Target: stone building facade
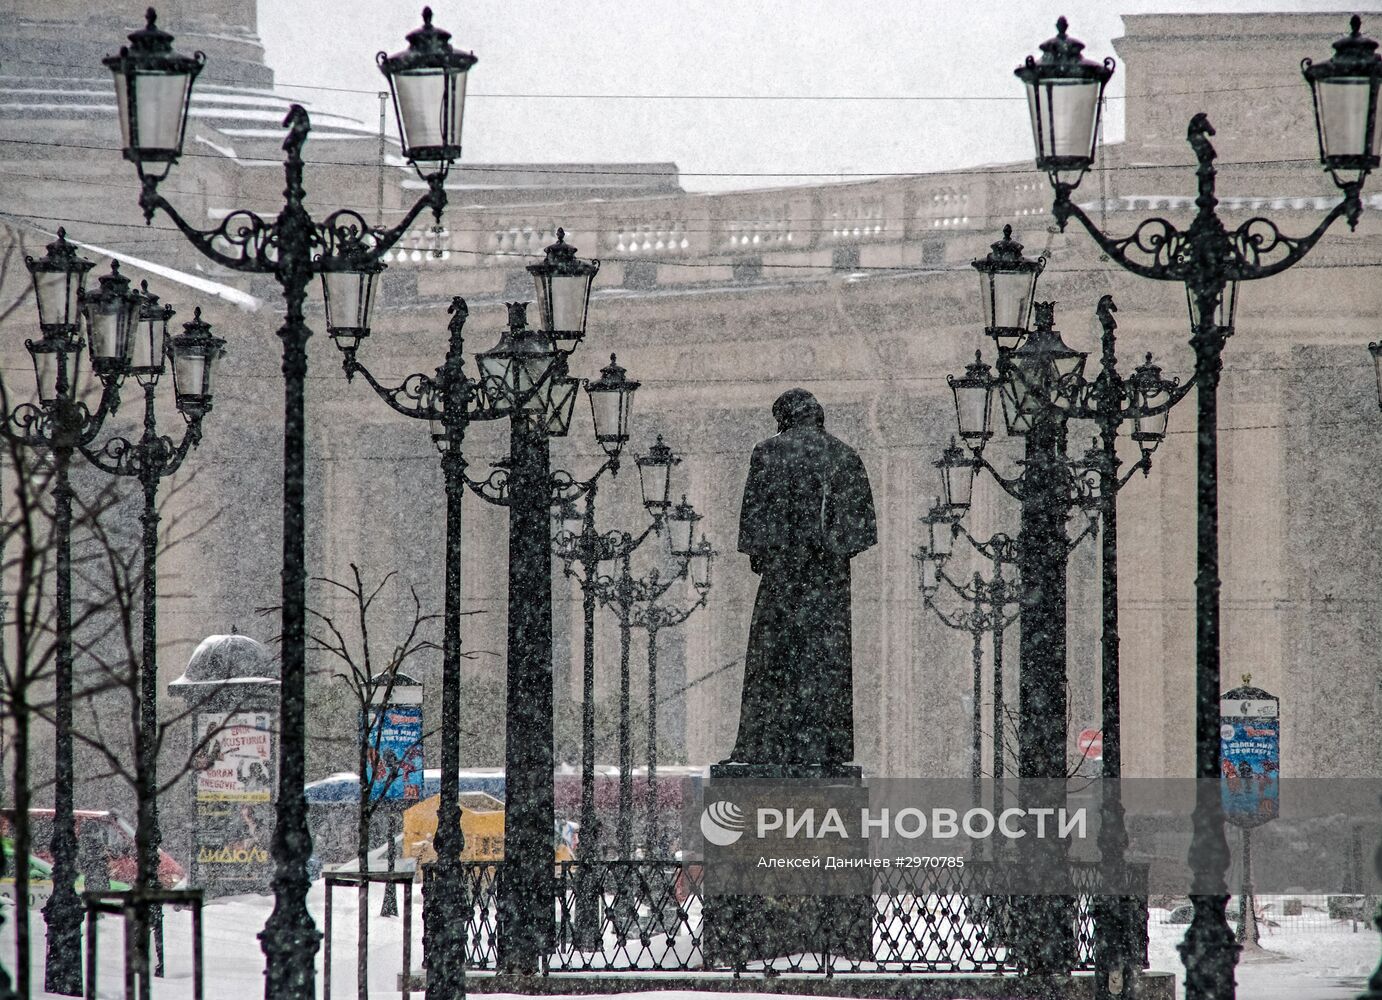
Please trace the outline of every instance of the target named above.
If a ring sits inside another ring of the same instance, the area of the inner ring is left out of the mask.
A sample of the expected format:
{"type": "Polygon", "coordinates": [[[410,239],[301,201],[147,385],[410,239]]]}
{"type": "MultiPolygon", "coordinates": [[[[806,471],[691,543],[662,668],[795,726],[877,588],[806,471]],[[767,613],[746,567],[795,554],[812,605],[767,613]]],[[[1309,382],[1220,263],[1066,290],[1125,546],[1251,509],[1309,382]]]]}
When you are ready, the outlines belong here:
{"type": "MultiPolygon", "coordinates": [[[[921,607],[912,557],[938,479],[932,465],[955,427],[946,374],[959,373],[983,339],[971,261],[1010,223],[1029,250],[1050,255],[1037,297],[1057,302],[1057,326],[1073,346],[1095,352],[1093,306],[1104,292],[1116,297],[1125,370],[1151,350],[1169,373],[1188,378],[1191,360],[1183,289],[1133,278],[1102,259],[1083,232],[1050,233],[1050,186],[1024,162],[942,174],[708,195],[682,193],[669,164],[515,168],[472,174],[438,234],[422,226],[389,263],[365,360],[385,382],[437,366],[445,347],[446,302],[458,293],[471,303],[468,344],[483,350],[498,336],[505,300],[532,297],[522,269],[562,225],[583,254],[602,258],[587,343],[572,360],[578,374],[593,377],[612,351],[637,379],[634,451],[662,432],[684,458],[677,474],[720,553],[710,604],[661,646],[664,743],[689,763],[718,761],[733,743],[754,579],[734,548],[740,492],[752,443],[773,431],[768,407],[781,390],[801,384],[822,399],[831,430],[861,451],[878,501],[880,544],[855,561],[855,705],[859,761],[873,774],[962,776],[968,769],[968,637],[945,630],[921,607]]],[[[1282,698],[1284,771],[1297,775],[1378,774],[1382,750],[1370,735],[1381,712],[1378,417],[1366,349],[1382,312],[1382,196],[1372,194],[1357,232],[1340,227],[1297,269],[1242,288],[1220,396],[1224,685],[1244,674],[1282,698]]],[[[275,630],[254,608],[275,603],[278,587],[281,407],[275,286],[216,271],[159,218],[147,229],[138,216],[133,171],[118,160],[113,101],[97,60],[136,19],[131,3],[88,24],[75,6],[18,4],[29,47],[75,26],[84,41],[50,56],[83,80],[52,80],[39,98],[0,49],[0,123],[0,221],[34,254],[59,223],[92,248],[119,253],[184,313],[200,303],[229,348],[193,479],[176,502],[219,514],[193,543],[167,555],[161,672],[172,678],[201,637],[235,627],[267,639],[275,630]]],[[[1317,160],[1310,100],[1298,59],[1326,56],[1347,15],[1129,15],[1115,47],[1127,79],[1126,143],[1106,146],[1077,199],[1110,230],[1125,234],[1150,213],[1188,222],[1194,194],[1193,158],[1183,134],[1191,114],[1205,110],[1217,129],[1222,210],[1230,226],[1265,213],[1294,235],[1311,230],[1336,197],[1317,160]]],[[[340,576],[349,562],[408,577],[437,609],[441,602],[442,477],[423,425],[408,427],[358,382],[346,385],[334,346],[320,334],[309,347],[309,573],[340,576]]],[[[1133,482],[1120,499],[1125,767],[1129,776],[1190,775],[1193,763],[1194,402],[1178,409],[1149,479],[1133,482]]],[[[212,225],[234,206],[275,211],[281,102],[257,53],[252,2],[170,8],[169,30],[205,33],[211,69],[189,129],[188,156],[163,189],[191,220],[212,225]]],[[[501,729],[507,519],[477,501],[466,509],[466,619],[468,724],[501,729]]],[[[311,206],[351,205],[388,221],[422,191],[389,145],[381,168],[378,136],[358,123],[330,120],[308,142],[311,206]]],[[[1098,724],[1098,562],[1089,542],[1070,557],[1070,732],[1098,724]]],[[[556,574],[554,677],[559,705],[579,699],[580,592],[556,574]]],[[[643,527],[632,464],[601,492],[601,527],[643,527]]],[[[970,530],[1016,532],[1017,507],[988,483],[979,486],[970,530]]],[[[29,385],[21,341],[32,331],[32,310],[20,310],[0,333],[6,378],[29,385]]],[[[583,413],[569,440],[554,443],[554,464],[587,473],[599,455],[583,413]]],[[[597,634],[601,699],[617,692],[618,641],[607,614],[597,634]]],[[[479,427],[470,436],[473,470],[504,453],[503,429],[479,427]]],[[[988,457],[1009,467],[1020,449],[999,439],[988,457]]],[[[635,700],[643,686],[641,635],[634,638],[635,700]]],[[[23,273],[10,268],[2,294],[16,295],[23,273]]],[[[1071,427],[1072,452],[1094,430],[1071,427]]]]}

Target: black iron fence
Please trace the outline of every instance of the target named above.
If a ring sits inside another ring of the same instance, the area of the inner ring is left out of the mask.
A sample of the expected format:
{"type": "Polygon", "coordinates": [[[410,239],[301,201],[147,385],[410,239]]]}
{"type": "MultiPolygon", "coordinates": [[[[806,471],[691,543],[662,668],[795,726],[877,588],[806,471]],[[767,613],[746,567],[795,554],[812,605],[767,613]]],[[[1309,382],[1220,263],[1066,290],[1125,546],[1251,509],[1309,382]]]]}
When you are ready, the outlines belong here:
{"type": "MultiPolygon", "coordinates": [[[[967,869],[886,870],[875,873],[871,891],[852,896],[738,896],[707,893],[702,864],[651,860],[609,861],[581,864],[566,861],[555,867],[555,942],[545,972],[679,972],[692,971],[858,973],[999,973],[1019,971],[1017,944],[1024,898],[984,892],[981,876],[967,869]]],[[[467,935],[467,968],[480,971],[497,969],[497,888],[503,876],[503,863],[476,863],[466,865],[470,918],[467,935]]],[[[1071,880],[1076,892],[1044,907],[1043,936],[1061,932],[1069,941],[1074,971],[1092,971],[1096,933],[1091,894],[1078,891],[1081,885],[1095,885],[1095,866],[1074,864],[1071,880]]],[[[1145,967],[1146,930],[1146,869],[1132,866],[1128,882],[1145,967]]]]}

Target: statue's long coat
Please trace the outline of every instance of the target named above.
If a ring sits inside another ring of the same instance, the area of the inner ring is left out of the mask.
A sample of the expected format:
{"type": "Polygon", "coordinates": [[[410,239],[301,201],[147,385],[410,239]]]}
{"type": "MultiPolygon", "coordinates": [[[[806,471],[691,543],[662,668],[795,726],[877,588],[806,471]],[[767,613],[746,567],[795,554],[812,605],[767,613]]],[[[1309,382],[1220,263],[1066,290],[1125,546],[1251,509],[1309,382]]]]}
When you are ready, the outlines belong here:
{"type": "Polygon", "coordinates": [[[740,725],[732,760],[750,763],[842,763],[854,759],[853,734],[850,559],[877,542],[875,512],[868,476],[856,451],[823,430],[823,411],[809,393],[794,389],[774,406],[781,430],[753,450],[743,498],[738,546],[760,578],[747,648],[740,725]]]}

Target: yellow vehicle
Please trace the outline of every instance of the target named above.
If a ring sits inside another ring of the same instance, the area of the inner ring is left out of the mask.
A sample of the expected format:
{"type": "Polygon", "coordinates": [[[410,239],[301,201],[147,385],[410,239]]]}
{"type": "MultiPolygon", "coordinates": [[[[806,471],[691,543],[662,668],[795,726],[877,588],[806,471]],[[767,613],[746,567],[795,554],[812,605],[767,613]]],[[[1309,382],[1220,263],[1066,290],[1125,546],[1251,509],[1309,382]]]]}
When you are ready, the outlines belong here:
{"type": "MultiPolygon", "coordinates": [[[[471,791],[460,794],[461,826],[465,843],[461,859],[469,861],[498,861],[504,858],[504,807],[501,801],[487,793],[471,791]]],[[[404,857],[417,859],[419,867],[435,861],[436,855],[433,845],[440,795],[435,795],[417,803],[403,812],[402,852],[404,857]]],[[[554,857],[556,861],[569,861],[575,858],[566,843],[558,840],[554,857]]]]}

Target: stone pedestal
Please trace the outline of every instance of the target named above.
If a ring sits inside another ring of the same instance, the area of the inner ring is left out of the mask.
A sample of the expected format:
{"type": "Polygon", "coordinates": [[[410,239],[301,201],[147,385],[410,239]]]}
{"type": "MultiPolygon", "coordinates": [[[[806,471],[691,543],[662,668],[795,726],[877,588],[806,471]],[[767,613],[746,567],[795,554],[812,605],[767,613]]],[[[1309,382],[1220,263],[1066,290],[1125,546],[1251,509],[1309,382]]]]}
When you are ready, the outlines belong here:
{"type": "MultiPolygon", "coordinates": [[[[775,893],[725,891],[717,887],[755,872],[751,849],[715,866],[716,852],[707,844],[703,952],[707,966],[739,967],[749,962],[799,955],[818,955],[823,963],[838,958],[866,960],[872,959],[874,902],[869,869],[832,870],[829,877],[821,868],[793,869],[773,876],[802,891],[775,893]]],[[[836,857],[867,858],[869,847],[860,827],[860,814],[868,801],[861,768],[851,765],[770,765],[729,763],[711,766],[706,798],[759,798],[769,792],[778,794],[785,804],[818,802],[838,805],[850,839],[824,845],[807,839],[791,844],[801,858],[825,851],[836,857]]]]}

